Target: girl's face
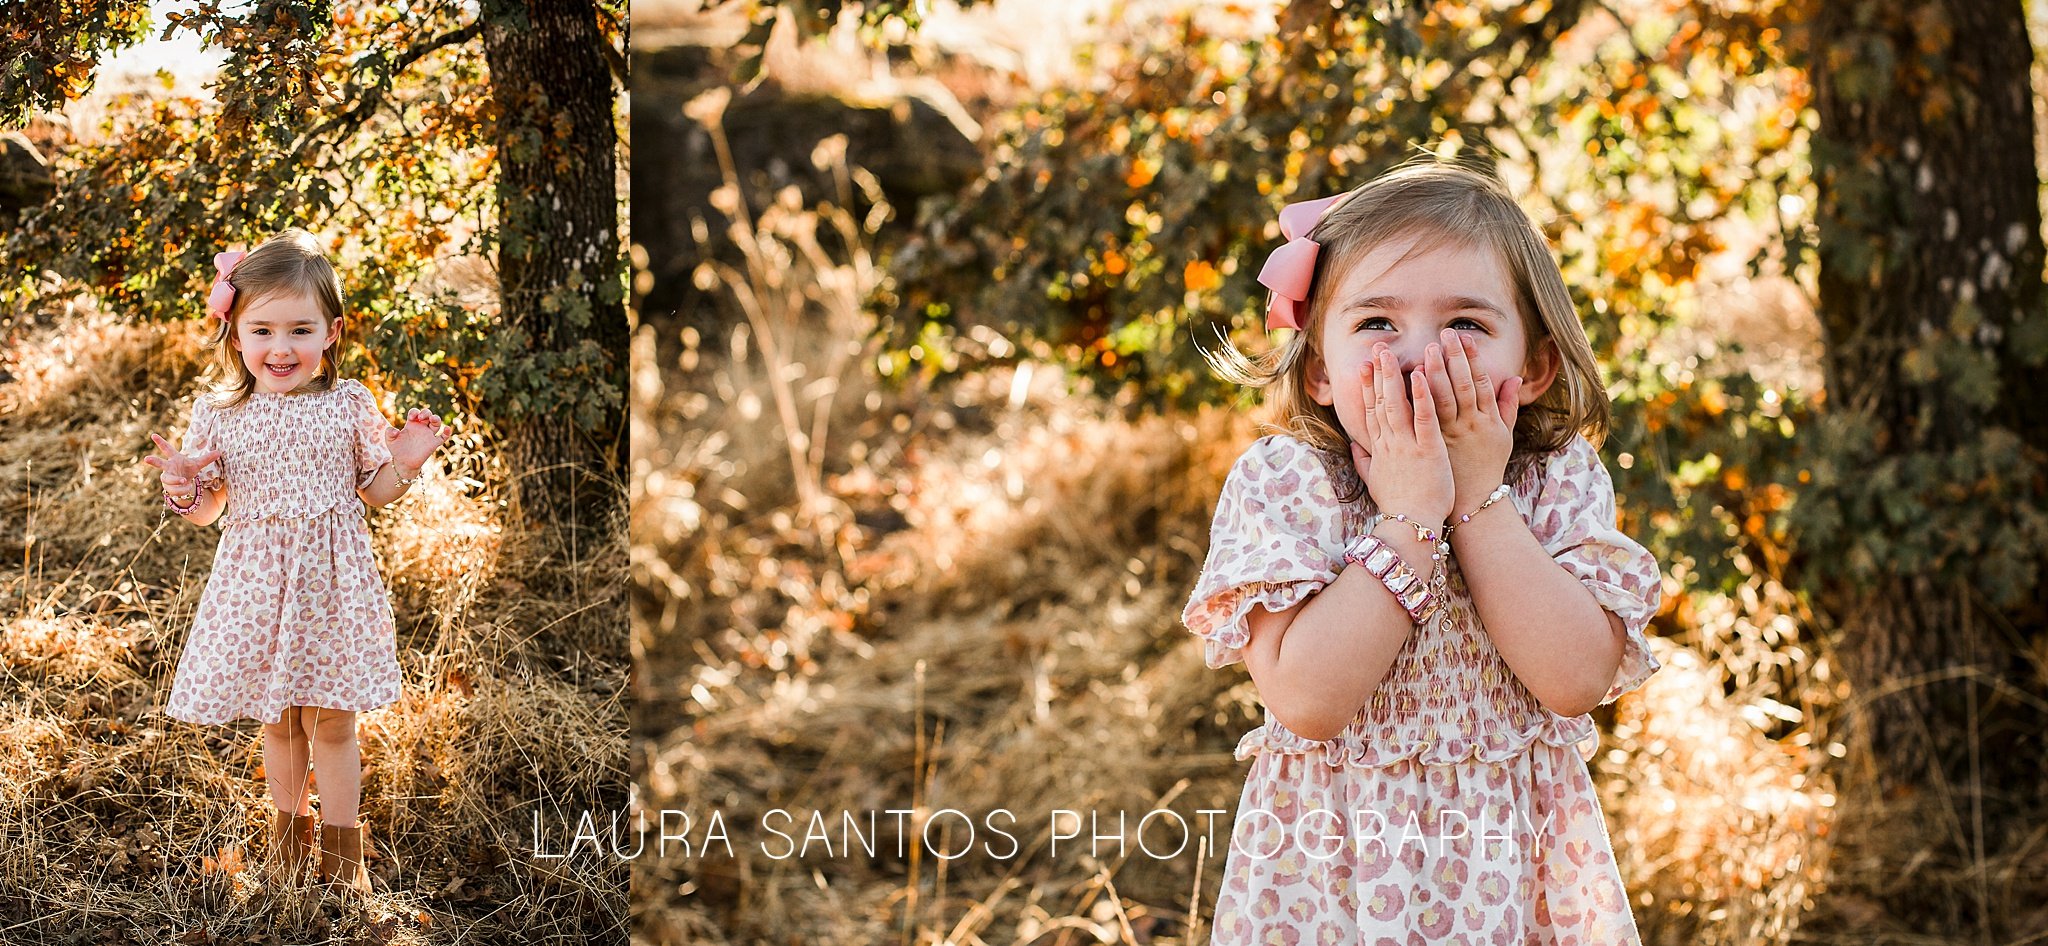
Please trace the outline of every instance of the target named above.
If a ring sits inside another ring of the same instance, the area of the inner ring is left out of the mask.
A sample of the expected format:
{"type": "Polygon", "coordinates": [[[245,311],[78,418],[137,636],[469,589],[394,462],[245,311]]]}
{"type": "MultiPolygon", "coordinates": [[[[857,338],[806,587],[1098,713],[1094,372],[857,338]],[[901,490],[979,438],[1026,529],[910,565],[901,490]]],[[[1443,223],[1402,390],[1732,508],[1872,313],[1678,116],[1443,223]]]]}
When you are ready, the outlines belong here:
{"type": "Polygon", "coordinates": [[[308,296],[279,292],[263,297],[245,308],[236,321],[232,341],[248,370],[256,379],[256,390],[269,393],[289,393],[313,378],[320,368],[321,354],[338,340],[338,328],[327,320],[315,301],[308,296]]]}
{"type": "Polygon", "coordinates": [[[1321,359],[1312,358],[1308,371],[1308,392],[1318,404],[1333,406],[1350,440],[1364,442],[1365,410],[1361,370],[1382,344],[1392,351],[1406,379],[1415,367],[1425,364],[1426,347],[1434,343],[1448,353],[1456,338],[1446,339],[1445,330],[1470,337],[1477,352],[1471,357],[1475,375],[1482,373],[1496,386],[1517,374],[1525,379],[1517,400],[1524,406],[1539,398],[1555,379],[1560,360],[1548,338],[1532,353],[1523,320],[1517,311],[1515,287],[1503,261],[1491,247],[1450,241],[1408,258],[1419,238],[1403,236],[1375,247],[1332,281],[1332,300],[1320,326],[1321,359]]]}

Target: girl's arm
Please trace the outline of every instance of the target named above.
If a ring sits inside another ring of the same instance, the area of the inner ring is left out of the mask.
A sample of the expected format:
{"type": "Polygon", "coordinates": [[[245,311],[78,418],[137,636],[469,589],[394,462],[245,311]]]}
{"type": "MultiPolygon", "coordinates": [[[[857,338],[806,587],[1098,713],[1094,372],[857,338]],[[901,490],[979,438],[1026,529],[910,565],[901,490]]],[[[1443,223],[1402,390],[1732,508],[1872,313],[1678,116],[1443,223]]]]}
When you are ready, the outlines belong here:
{"type": "MultiPolygon", "coordinates": [[[[1287,729],[1310,740],[1335,739],[1369,701],[1413,631],[1412,620],[1383,582],[1360,566],[1348,565],[1324,589],[1291,608],[1275,613],[1255,604],[1246,616],[1252,636],[1244,651],[1244,661],[1268,710],[1287,729]]],[[[1374,533],[1394,548],[1418,575],[1426,575],[1430,549],[1402,524],[1394,521],[1391,528],[1375,528],[1374,533]]]]}
{"type": "Polygon", "coordinates": [[[1482,624],[1504,661],[1539,702],[1560,716],[1575,717],[1599,705],[1623,658],[1625,627],[1618,615],[1601,607],[1583,583],[1548,554],[1512,505],[1502,502],[1504,508],[1476,515],[1453,530],[1450,542],[1482,624]]]}
{"type": "Polygon", "coordinates": [[[359,381],[345,381],[349,394],[357,401],[356,436],[356,462],[359,470],[375,470],[366,482],[359,478],[358,494],[367,505],[381,508],[404,495],[434,451],[444,444],[452,431],[431,411],[417,408],[409,411],[401,427],[393,430],[378,410],[368,390],[359,381]]]}
{"type": "MultiPolygon", "coordinates": [[[[1362,567],[1345,565],[1332,582],[1308,600],[1275,616],[1256,606],[1247,615],[1253,638],[1245,652],[1246,663],[1268,708],[1283,725],[1306,738],[1322,740],[1336,737],[1368,702],[1414,629],[1413,620],[1385,584],[1362,567]]],[[[1361,366],[1361,396],[1368,396],[1365,425],[1371,447],[1354,443],[1351,453],[1368,488],[1385,513],[1404,513],[1440,529],[1454,490],[1451,472],[1424,369],[1404,379],[1390,349],[1382,343],[1375,349],[1373,362],[1361,366]]],[[[1417,576],[1430,576],[1440,565],[1431,561],[1432,548],[1405,522],[1384,518],[1373,530],[1417,576]]]]}
{"type": "Polygon", "coordinates": [[[210,490],[200,489],[197,503],[189,512],[181,513],[182,517],[198,526],[207,526],[215,522],[224,510],[227,498],[228,486],[222,483],[218,488],[210,490]]]}
{"type": "Polygon", "coordinates": [[[402,476],[410,481],[419,475],[419,469],[401,470],[398,461],[393,461],[382,464],[368,484],[358,489],[358,494],[367,505],[374,507],[385,506],[402,496],[410,487],[410,483],[401,484],[397,481],[402,476]]]}

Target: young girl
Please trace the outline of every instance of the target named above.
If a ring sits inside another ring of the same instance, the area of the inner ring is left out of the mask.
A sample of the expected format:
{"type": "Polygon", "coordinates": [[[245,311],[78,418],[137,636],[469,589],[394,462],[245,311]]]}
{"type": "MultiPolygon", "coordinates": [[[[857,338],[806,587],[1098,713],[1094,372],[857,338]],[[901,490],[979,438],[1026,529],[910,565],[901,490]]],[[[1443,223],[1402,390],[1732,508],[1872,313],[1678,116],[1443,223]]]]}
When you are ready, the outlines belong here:
{"type": "Polygon", "coordinates": [[[1273,355],[1256,362],[1232,351],[1213,358],[1232,379],[1271,387],[1284,432],[1255,441],[1228,475],[1214,520],[1209,554],[1183,615],[1213,669],[1243,660],[1267,708],[1265,724],[1242,738],[1236,757],[1253,761],[1238,810],[1214,922],[1214,943],[1355,943],[1618,944],[1639,942],[1586,763],[1598,741],[1588,711],[1640,685],[1659,666],[1642,633],[1661,601],[1658,565],[1644,548],[1616,530],[1613,488],[1591,441],[1605,435],[1608,408],[1587,340],[1544,239],[1496,179],[1451,165],[1427,164],[1394,171],[1345,195],[1288,206],[1280,217],[1286,242],[1265,265],[1269,326],[1298,329],[1273,355]]]}
{"type": "Polygon", "coordinates": [[[280,880],[296,881],[313,847],[309,765],[318,773],[320,791],[319,876],[360,892],[371,891],[358,812],[361,772],[354,714],[393,702],[401,692],[392,614],[364,521],[364,504],[382,506],[403,495],[449,432],[432,411],[413,409],[402,429],[392,430],[360,381],[337,379],[334,360],[343,318],[339,278],[309,233],[294,229],[281,232],[248,253],[220,253],[208,311],[218,321],[211,340],[222,386],[197,398],[181,448],[152,433],[159,454],[144,461],[160,469],[165,505],[202,527],[225,515],[219,549],[175,677],[167,713],[188,723],[219,724],[249,716],[263,722],[266,779],[276,808],[271,861],[280,880]]]}

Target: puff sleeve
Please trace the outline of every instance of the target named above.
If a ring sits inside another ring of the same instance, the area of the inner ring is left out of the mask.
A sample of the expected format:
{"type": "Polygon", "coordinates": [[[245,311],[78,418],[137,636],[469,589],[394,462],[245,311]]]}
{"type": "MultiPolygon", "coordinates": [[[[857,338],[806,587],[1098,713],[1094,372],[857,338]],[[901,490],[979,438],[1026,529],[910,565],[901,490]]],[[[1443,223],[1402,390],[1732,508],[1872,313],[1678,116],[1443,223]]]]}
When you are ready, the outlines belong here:
{"type": "Polygon", "coordinates": [[[1616,528],[1615,498],[1611,478],[1593,446],[1580,436],[1548,460],[1529,520],[1532,533],[1547,552],[1590,591],[1600,607],[1620,617],[1626,631],[1622,658],[1614,679],[1600,702],[1606,704],[1640,685],[1662,665],[1650,651],[1644,630],[1661,603],[1661,580],[1658,564],[1649,551],[1616,528]]]}
{"type": "MultiPolygon", "coordinates": [[[[219,441],[218,430],[219,410],[214,404],[211,395],[203,393],[195,398],[189,423],[179,447],[179,451],[190,457],[218,448],[219,441]]],[[[224,457],[209,463],[198,472],[197,483],[201,488],[214,489],[225,482],[221,463],[224,457]]]]}
{"type": "Polygon", "coordinates": [[[1226,478],[1213,520],[1207,557],[1182,616],[1183,624],[1204,641],[1204,663],[1212,669],[1239,662],[1250,635],[1247,616],[1254,602],[1276,612],[1301,603],[1334,580],[1342,566],[1343,533],[1342,512],[1329,473],[1310,445],[1291,436],[1275,435],[1256,440],[1238,460],[1226,478]]]}
{"type": "Polygon", "coordinates": [[[390,425],[375,404],[373,394],[359,381],[350,379],[342,382],[346,387],[345,394],[351,402],[350,410],[356,435],[354,452],[358,474],[357,489],[366,488],[381,467],[392,462],[388,439],[390,425]]]}

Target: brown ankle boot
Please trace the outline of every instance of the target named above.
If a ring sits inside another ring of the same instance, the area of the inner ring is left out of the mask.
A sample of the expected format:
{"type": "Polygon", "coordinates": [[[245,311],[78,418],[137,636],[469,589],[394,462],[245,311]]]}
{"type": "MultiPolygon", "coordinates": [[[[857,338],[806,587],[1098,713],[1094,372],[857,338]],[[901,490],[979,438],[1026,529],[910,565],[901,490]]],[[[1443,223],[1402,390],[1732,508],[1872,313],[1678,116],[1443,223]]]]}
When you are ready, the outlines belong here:
{"type": "Polygon", "coordinates": [[[367,826],[363,824],[349,827],[341,827],[322,824],[320,830],[319,876],[323,882],[334,884],[365,894],[373,892],[370,876],[364,864],[367,848],[367,826]]]}
{"type": "Polygon", "coordinates": [[[295,815],[280,811],[276,811],[271,836],[271,866],[273,879],[295,883],[302,875],[304,866],[311,854],[314,841],[315,820],[312,815],[295,815]]]}

